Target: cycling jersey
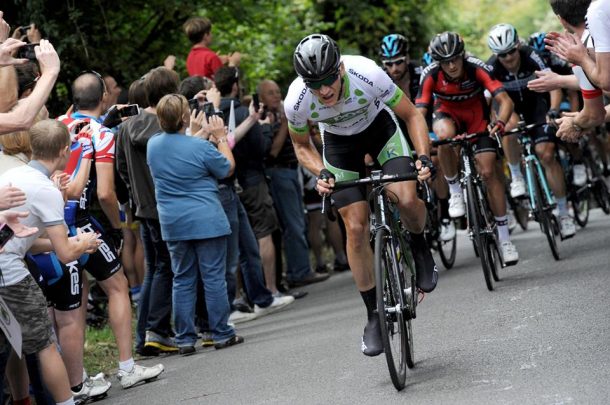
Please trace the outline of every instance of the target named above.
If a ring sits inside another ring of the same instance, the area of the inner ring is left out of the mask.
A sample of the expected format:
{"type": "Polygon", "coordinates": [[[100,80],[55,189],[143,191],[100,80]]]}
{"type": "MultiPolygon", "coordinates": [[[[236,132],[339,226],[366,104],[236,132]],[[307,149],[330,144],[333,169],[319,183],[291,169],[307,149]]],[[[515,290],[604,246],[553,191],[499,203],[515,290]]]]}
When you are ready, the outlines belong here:
{"type": "Polygon", "coordinates": [[[550,71],[540,56],[530,46],[521,46],[518,51],[520,55],[520,64],[517,72],[514,74],[506,69],[495,54],[488,61],[494,77],[500,81],[513,101],[515,112],[519,114],[523,114],[536,108],[539,103],[545,103],[548,110],[549,100],[549,94],[534,92],[527,87],[528,82],[537,78],[535,71],[550,71]]]}
{"type": "MultiPolygon", "coordinates": [[[[409,78],[408,83],[409,99],[414,102],[419,90],[419,87],[421,76],[423,69],[421,66],[410,61],[407,66],[409,78]]],[[[403,77],[401,81],[405,78],[403,77]]]]}
{"type": "MultiPolygon", "coordinates": [[[[71,180],[74,180],[79,171],[82,159],[82,148],[75,138],[80,132],[83,126],[89,125],[89,130],[94,151],[94,163],[114,163],[115,155],[115,136],[110,130],[102,125],[98,120],[93,117],[84,115],[77,112],[70,115],[65,115],[58,118],[58,120],[66,125],[70,131],[73,140],[70,158],[66,167],[65,172],[70,175],[71,180]]],[[[96,185],[96,177],[95,166],[93,163],[91,166],[89,179],[81,195],[77,217],[82,218],[88,217],[92,193],[96,185]]]]}
{"type": "MultiPolygon", "coordinates": [[[[450,80],[442,70],[438,62],[434,62],[423,71],[419,92],[416,102],[416,107],[429,109],[434,100],[434,120],[451,119],[454,123],[458,132],[476,133],[485,131],[489,120],[489,110],[484,94],[485,89],[494,97],[505,90],[500,82],[492,77],[489,67],[479,59],[470,56],[464,59],[464,76],[458,80],[450,80]]],[[[492,147],[487,141],[481,141],[480,152],[491,151],[492,147]]]]}
{"type": "Polygon", "coordinates": [[[345,71],[343,78],[343,93],[339,101],[334,106],[325,106],[307,87],[300,77],[294,80],[289,89],[284,104],[286,114],[290,130],[296,133],[305,135],[309,133],[308,121],[317,122],[322,132],[327,130],[337,135],[350,136],[361,132],[373,122],[381,110],[388,110],[398,104],[403,94],[399,87],[395,85],[391,79],[373,60],[360,56],[345,55],[341,58],[345,71]]]}
{"type": "MultiPolygon", "coordinates": [[[[574,74],[577,78],[581,89],[581,93],[584,99],[593,99],[604,96],[602,90],[591,83],[583,69],[577,65],[573,65],[572,70],[574,74]]],[[[584,30],[581,40],[586,48],[593,48],[593,39],[588,30],[584,30]]]]}

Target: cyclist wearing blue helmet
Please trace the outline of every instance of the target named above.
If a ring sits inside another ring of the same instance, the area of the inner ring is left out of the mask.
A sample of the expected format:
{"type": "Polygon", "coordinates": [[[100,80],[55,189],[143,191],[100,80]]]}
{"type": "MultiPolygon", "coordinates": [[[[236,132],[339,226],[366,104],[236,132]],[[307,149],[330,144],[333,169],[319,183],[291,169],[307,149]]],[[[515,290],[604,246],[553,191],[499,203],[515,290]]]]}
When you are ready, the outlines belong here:
{"type": "Polygon", "coordinates": [[[402,90],[409,99],[413,102],[418,92],[421,72],[421,67],[410,61],[408,53],[409,49],[409,44],[407,39],[403,35],[397,34],[390,34],[383,37],[380,47],[380,56],[384,69],[392,79],[397,86],[402,90]]]}

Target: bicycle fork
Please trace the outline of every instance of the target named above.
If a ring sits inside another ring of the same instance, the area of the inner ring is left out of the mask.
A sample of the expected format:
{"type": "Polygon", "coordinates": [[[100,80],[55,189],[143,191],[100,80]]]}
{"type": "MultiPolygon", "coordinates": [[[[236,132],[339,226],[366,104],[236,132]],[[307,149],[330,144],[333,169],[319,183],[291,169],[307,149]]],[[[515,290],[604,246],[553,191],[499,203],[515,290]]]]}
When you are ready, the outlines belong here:
{"type": "Polygon", "coordinates": [[[531,208],[534,213],[537,208],[537,204],[542,203],[535,200],[534,186],[535,176],[537,175],[542,187],[542,190],[550,207],[555,207],[555,200],[548,185],[544,171],[540,162],[534,155],[530,154],[525,156],[526,170],[526,177],[528,188],[531,208]]]}

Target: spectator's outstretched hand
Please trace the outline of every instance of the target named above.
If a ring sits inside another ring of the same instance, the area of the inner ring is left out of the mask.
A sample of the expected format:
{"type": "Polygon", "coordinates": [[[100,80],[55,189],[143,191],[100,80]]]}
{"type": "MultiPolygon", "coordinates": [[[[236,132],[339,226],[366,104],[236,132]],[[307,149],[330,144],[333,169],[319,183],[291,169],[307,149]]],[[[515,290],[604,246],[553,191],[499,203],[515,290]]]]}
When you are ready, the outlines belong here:
{"type": "Polygon", "coordinates": [[[228,55],[228,64],[229,66],[238,67],[240,63],[242,56],[240,52],[234,52],[228,55]]]}
{"type": "MultiPolygon", "coordinates": [[[[19,222],[20,218],[24,218],[28,216],[30,212],[24,211],[5,211],[0,214],[0,222],[5,224],[9,226],[13,231],[15,236],[22,238],[28,237],[38,232],[38,228],[34,227],[30,227],[26,226],[19,222]]],[[[0,253],[4,250],[0,249],[0,253]]]]}
{"type": "Polygon", "coordinates": [[[574,126],[574,115],[565,115],[555,121],[560,126],[556,134],[558,138],[566,142],[570,142],[575,143],[584,135],[583,131],[574,126]]]}
{"type": "Polygon", "coordinates": [[[10,183],[6,186],[0,187],[0,210],[5,210],[25,204],[26,200],[26,194],[22,190],[18,188],[13,186],[10,183]]]}
{"type": "Polygon", "coordinates": [[[41,39],[39,46],[34,47],[36,55],[40,67],[41,73],[43,76],[45,73],[58,75],[60,68],[60,62],[59,57],[52,44],[47,40],[41,39]]]}
{"type": "Polygon", "coordinates": [[[209,131],[206,130],[207,124],[206,118],[206,114],[202,110],[198,111],[195,109],[191,111],[190,124],[189,126],[190,132],[193,136],[196,136],[204,139],[208,139],[209,135],[209,131]]]}
{"type": "Polygon", "coordinates": [[[527,85],[528,89],[537,92],[549,92],[556,89],[561,88],[561,85],[557,82],[559,74],[551,71],[534,71],[537,78],[528,82],[527,85]]]}
{"type": "Polygon", "coordinates": [[[589,57],[585,46],[577,35],[567,32],[562,34],[555,32],[547,33],[545,40],[546,48],[568,62],[577,65],[582,65],[585,59],[589,57]]]}
{"type": "Polygon", "coordinates": [[[173,55],[168,55],[165,59],[163,63],[163,66],[168,69],[170,70],[174,70],[176,61],[176,57],[173,55]]]}
{"type": "Polygon", "coordinates": [[[30,43],[35,44],[33,43],[38,43],[42,40],[42,36],[39,30],[36,26],[35,24],[31,24],[29,29],[27,30],[26,35],[29,42],[30,43]]]}
{"type": "Polygon", "coordinates": [[[13,52],[22,46],[27,44],[24,42],[13,38],[9,38],[0,44],[0,66],[4,66],[20,64],[26,63],[29,60],[25,59],[18,59],[13,57],[13,52]]]}
{"type": "Polygon", "coordinates": [[[10,26],[3,18],[3,13],[4,12],[0,11],[0,43],[5,41],[8,37],[10,32],[10,26]]]}

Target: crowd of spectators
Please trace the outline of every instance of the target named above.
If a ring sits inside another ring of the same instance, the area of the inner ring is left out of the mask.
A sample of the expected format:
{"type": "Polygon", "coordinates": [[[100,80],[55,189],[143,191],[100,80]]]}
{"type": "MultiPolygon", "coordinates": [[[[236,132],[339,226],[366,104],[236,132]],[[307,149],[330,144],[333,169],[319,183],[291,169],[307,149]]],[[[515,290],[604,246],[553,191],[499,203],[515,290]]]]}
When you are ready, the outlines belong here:
{"type": "Polygon", "coordinates": [[[334,222],[325,223],[316,204],[305,206],[303,184],[308,176],[300,170],[288,132],[280,88],[270,77],[257,84],[257,97],[243,99],[239,51],[220,56],[212,50],[212,24],[207,18],[190,18],[182,28],[193,46],[185,60],[189,76],[183,79],[173,70],[176,58],[170,55],[162,65],[143,72],[143,77],[124,87],[111,75],[87,70],[71,80],[72,101],[64,115],[50,118],[45,105],[60,72],[60,59],[54,48],[33,24],[24,32],[19,28],[10,39],[11,29],[0,11],[0,232],[0,306],[15,318],[21,328],[19,340],[9,328],[0,333],[0,367],[14,404],[28,404],[31,388],[38,403],[72,404],[105,395],[111,384],[103,373],[90,377],[83,366],[86,318],[94,287],[103,292],[107,301],[107,318],[118,348],[117,378],[123,389],[152,380],[164,371],[162,363],[148,368],[135,363],[132,351],[148,357],[165,353],[194,354],[198,344],[222,349],[245,341],[234,326],[288,306],[307,293],[290,289],[329,279],[329,270],[348,270],[340,226],[334,222]],[[336,256],[333,266],[326,262],[322,252],[324,228],[336,256]],[[29,43],[36,44],[33,59],[16,59],[17,50],[29,43]],[[132,333],[132,308],[136,308],[136,331],[132,333]],[[315,265],[310,262],[310,249],[314,251],[315,265]]]}

